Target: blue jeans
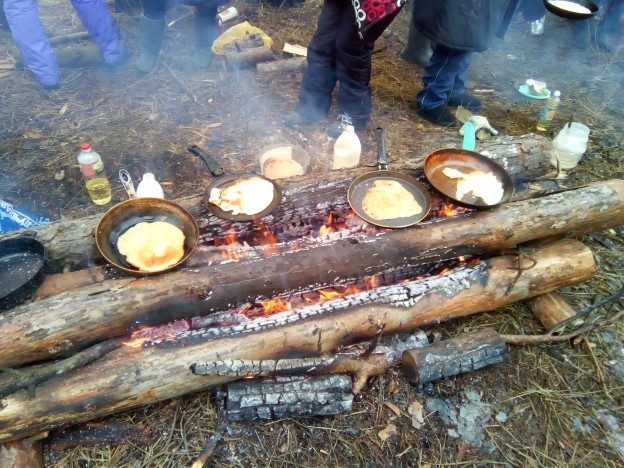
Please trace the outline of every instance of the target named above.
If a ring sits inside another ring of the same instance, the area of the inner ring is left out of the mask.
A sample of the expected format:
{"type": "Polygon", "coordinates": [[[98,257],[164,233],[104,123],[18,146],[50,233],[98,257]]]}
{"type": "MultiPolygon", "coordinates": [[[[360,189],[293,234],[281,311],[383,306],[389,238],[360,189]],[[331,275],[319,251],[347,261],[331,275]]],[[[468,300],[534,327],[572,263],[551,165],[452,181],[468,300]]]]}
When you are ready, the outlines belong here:
{"type": "Polygon", "coordinates": [[[422,80],[424,87],[417,95],[417,102],[423,109],[428,110],[442,106],[449,98],[461,96],[465,93],[465,88],[467,81],[467,70],[474,56],[474,51],[463,51],[437,45],[423,74],[422,80]]]}

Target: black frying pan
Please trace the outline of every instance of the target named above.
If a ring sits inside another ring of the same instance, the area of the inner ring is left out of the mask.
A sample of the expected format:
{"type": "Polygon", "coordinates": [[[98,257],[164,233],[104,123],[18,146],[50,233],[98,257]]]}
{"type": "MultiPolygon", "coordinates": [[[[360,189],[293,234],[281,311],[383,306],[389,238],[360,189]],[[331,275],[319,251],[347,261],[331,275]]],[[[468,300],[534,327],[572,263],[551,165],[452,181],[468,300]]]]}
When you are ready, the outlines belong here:
{"type": "Polygon", "coordinates": [[[188,150],[202,159],[215,179],[208,186],[205,190],[203,198],[203,202],[207,209],[216,216],[223,219],[235,221],[249,221],[261,218],[271,213],[278,207],[281,202],[282,194],[280,186],[274,181],[261,175],[250,173],[241,173],[228,175],[224,175],[224,170],[210,155],[196,145],[192,145],[187,148],[188,150]],[[253,177],[263,179],[269,182],[273,185],[273,198],[271,203],[262,211],[254,215],[242,214],[234,214],[231,212],[223,210],[215,204],[209,202],[210,194],[212,189],[225,186],[229,183],[236,180],[253,177]]]}
{"type": "Polygon", "coordinates": [[[426,177],[434,188],[451,199],[465,206],[475,208],[488,208],[502,204],[510,200],[514,192],[514,187],[512,179],[505,169],[487,157],[476,152],[460,149],[441,149],[430,154],[425,160],[424,171],[426,177]],[[476,197],[470,191],[461,201],[456,198],[458,179],[452,179],[443,174],[444,168],[454,168],[466,174],[475,171],[479,171],[494,174],[503,187],[503,196],[497,204],[487,205],[480,197],[476,197]]]}
{"type": "Polygon", "coordinates": [[[553,14],[560,17],[572,20],[580,20],[587,19],[595,15],[600,9],[598,5],[595,2],[587,0],[571,0],[573,3],[586,8],[590,11],[581,13],[569,10],[555,4],[548,0],[543,0],[543,4],[548,11],[553,14]]]}
{"type": "Polygon", "coordinates": [[[27,300],[44,280],[46,259],[44,245],[32,238],[24,236],[0,241],[0,310],[11,308],[27,300]]]}
{"type": "Polygon", "coordinates": [[[379,170],[367,173],[355,179],[350,185],[348,191],[348,201],[351,207],[357,215],[369,223],[383,227],[392,228],[403,228],[417,223],[426,217],[431,207],[431,199],[426,187],[413,177],[397,171],[389,171],[385,145],[385,137],[383,128],[377,126],[376,131],[377,148],[378,152],[377,157],[379,170]],[[363,200],[366,194],[376,180],[394,180],[398,182],[412,195],[423,209],[421,213],[409,217],[390,219],[375,219],[371,217],[363,210],[362,205],[363,200]]]}
{"type": "Polygon", "coordinates": [[[134,198],[117,204],[107,211],[99,222],[95,232],[95,239],[98,250],[107,261],[122,270],[131,273],[145,275],[159,274],[174,269],[188,258],[193,251],[198,241],[199,235],[198,226],[190,213],[177,204],[167,200],[156,198],[134,198]],[[163,221],[174,225],[182,230],[185,236],[184,249],[184,255],[176,264],[156,272],[143,271],[127,263],[124,255],[120,254],[117,248],[117,242],[120,236],[130,228],[141,222],[155,222],[163,221]]]}

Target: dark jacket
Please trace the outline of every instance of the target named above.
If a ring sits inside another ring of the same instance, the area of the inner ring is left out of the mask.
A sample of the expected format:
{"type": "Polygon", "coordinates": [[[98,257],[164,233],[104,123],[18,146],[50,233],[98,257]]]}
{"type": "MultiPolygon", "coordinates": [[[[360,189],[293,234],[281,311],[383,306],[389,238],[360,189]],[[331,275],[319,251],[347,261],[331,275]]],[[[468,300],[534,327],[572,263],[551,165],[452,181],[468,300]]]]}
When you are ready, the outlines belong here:
{"type": "Polygon", "coordinates": [[[486,50],[489,46],[500,25],[509,0],[414,0],[412,20],[416,29],[435,43],[454,49],[481,52],[486,50]]]}

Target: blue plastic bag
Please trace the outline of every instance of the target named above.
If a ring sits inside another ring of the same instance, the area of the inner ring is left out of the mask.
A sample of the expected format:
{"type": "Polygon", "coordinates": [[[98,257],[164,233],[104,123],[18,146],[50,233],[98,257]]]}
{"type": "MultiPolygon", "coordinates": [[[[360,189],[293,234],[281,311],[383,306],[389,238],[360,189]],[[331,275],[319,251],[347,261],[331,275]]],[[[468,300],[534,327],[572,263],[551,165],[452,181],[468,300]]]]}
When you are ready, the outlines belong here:
{"type": "Polygon", "coordinates": [[[50,219],[31,214],[1,199],[0,200],[0,234],[24,228],[28,228],[39,225],[49,223],[50,219]]]}

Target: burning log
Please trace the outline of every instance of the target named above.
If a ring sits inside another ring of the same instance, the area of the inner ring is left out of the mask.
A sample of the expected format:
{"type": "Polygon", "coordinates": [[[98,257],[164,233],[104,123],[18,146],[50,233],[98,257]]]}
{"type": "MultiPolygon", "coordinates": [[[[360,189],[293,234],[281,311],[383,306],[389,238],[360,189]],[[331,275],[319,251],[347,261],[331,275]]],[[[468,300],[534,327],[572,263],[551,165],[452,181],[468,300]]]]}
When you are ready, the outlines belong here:
{"type": "Polygon", "coordinates": [[[232,383],[227,386],[227,398],[226,409],[229,420],[238,421],[268,420],[293,417],[337,415],[351,413],[354,395],[351,390],[352,384],[351,379],[347,376],[337,375],[315,376],[299,376],[266,378],[259,380],[250,379],[232,383]]]}
{"type": "Polygon", "coordinates": [[[518,274],[518,257],[510,255],[496,257],[472,266],[465,265],[443,275],[387,287],[381,292],[355,294],[353,299],[343,298],[302,309],[257,319],[244,326],[214,329],[212,340],[208,335],[183,346],[173,342],[171,346],[123,347],[86,366],[41,384],[32,401],[25,390],[0,399],[0,442],[23,438],[52,428],[85,421],[214,387],[233,380],[229,377],[194,376],[189,370],[191,363],[227,359],[277,359],[320,355],[331,352],[341,346],[368,339],[376,335],[382,325],[386,334],[410,331],[428,323],[433,323],[479,312],[494,310],[505,305],[566,286],[588,280],[595,269],[592,252],[580,242],[568,240],[537,248],[530,255],[536,263],[526,262],[518,274]],[[364,294],[372,303],[363,303],[364,294]]]}
{"type": "Polygon", "coordinates": [[[404,351],[402,359],[403,374],[414,384],[423,384],[444,378],[475,370],[494,364],[502,362],[506,356],[506,346],[501,336],[494,329],[488,329],[470,333],[421,348],[404,351]]]}
{"type": "Polygon", "coordinates": [[[315,247],[257,259],[249,262],[230,263],[213,266],[200,266],[155,277],[114,279],[19,306],[0,315],[0,365],[13,366],[54,358],[107,338],[126,335],[141,324],[151,326],[208,314],[261,298],[271,298],[287,292],[300,293],[309,290],[310,285],[330,285],[405,267],[428,264],[462,255],[477,255],[509,248],[533,239],[565,232],[592,232],[624,224],[624,181],[614,180],[536,199],[505,204],[495,209],[482,211],[467,217],[456,217],[407,229],[391,231],[362,241],[347,238],[315,247]]]}
{"type": "MultiPolygon", "coordinates": [[[[370,168],[359,168],[340,171],[332,171],[323,175],[322,189],[319,189],[318,174],[313,174],[279,182],[285,195],[285,200],[269,221],[272,225],[280,226],[298,223],[323,209],[320,215],[326,217],[330,208],[348,209],[346,194],[350,183],[358,176],[367,172],[370,168]]],[[[44,244],[49,264],[54,271],[62,271],[67,265],[73,269],[93,267],[100,260],[94,241],[93,232],[102,215],[94,215],[74,220],[68,219],[33,228],[38,240],[44,244]]],[[[514,180],[532,180],[543,176],[551,170],[549,159],[546,154],[551,142],[543,136],[531,134],[523,137],[505,137],[486,142],[482,146],[482,151],[487,151],[493,160],[505,167],[514,180]]],[[[237,230],[250,223],[223,223],[220,219],[208,214],[201,202],[202,196],[179,199],[175,200],[190,212],[198,221],[204,237],[223,237],[227,231],[233,229],[237,230]]],[[[395,170],[413,171],[422,167],[424,158],[420,157],[415,159],[398,161],[395,170]]],[[[0,236],[3,240],[23,235],[19,230],[0,236]]],[[[195,260],[196,254],[189,259],[195,260]]]]}

